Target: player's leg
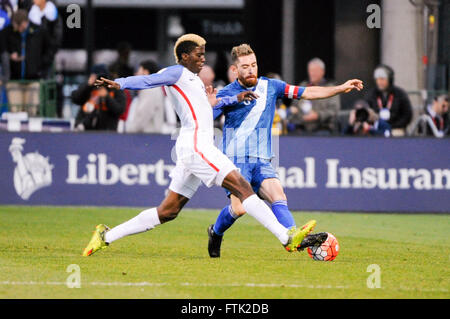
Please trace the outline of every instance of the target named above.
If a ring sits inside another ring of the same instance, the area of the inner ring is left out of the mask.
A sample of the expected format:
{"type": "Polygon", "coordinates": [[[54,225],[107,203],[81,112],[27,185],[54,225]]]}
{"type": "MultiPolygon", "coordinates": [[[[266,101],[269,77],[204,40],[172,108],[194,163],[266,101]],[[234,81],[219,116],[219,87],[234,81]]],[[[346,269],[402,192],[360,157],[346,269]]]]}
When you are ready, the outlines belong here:
{"type": "Polygon", "coordinates": [[[260,222],[265,227],[274,234],[285,247],[287,251],[291,252],[297,250],[305,236],[315,227],[316,223],[315,221],[310,221],[301,229],[293,229],[289,230],[279,223],[272,211],[269,208],[253,191],[249,183],[235,170],[227,175],[223,181],[222,186],[226,188],[241,201],[245,211],[260,222]]]}
{"type": "MultiPolygon", "coordinates": [[[[285,197],[282,187],[278,180],[276,172],[269,162],[258,162],[256,163],[248,163],[236,164],[241,174],[246,180],[250,182],[254,192],[259,194],[261,198],[268,200],[271,202],[276,201],[272,206],[272,210],[279,222],[288,229],[295,227],[294,219],[290,216],[285,216],[291,213],[282,206],[287,200],[282,201],[285,197]],[[268,182],[264,183],[265,179],[278,181],[278,187],[272,185],[276,182],[268,182]],[[266,187],[262,193],[260,190],[263,182],[266,187]],[[267,192],[270,196],[262,197],[267,192]]],[[[211,257],[220,257],[220,248],[224,232],[233,225],[237,218],[243,215],[245,211],[239,199],[235,195],[230,195],[231,203],[232,204],[222,209],[215,223],[208,230],[209,239],[208,246],[208,250],[211,257]]]]}
{"type": "Polygon", "coordinates": [[[289,239],[288,230],[278,222],[269,207],[260,199],[257,196],[253,191],[250,184],[239,174],[237,170],[234,170],[228,173],[221,186],[227,189],[240,200],[245,211],[257,220],[277,237],[283,245],[287,244],[289,239]]]}
{"type": "Polygon", "coordinates": [[[123,237],[148,231],[159,225],[174,219],[178,214],[189,199],[181,194],[178,194],[170,190],[169,193],[159,206],[144,210],[136,216],[129,220],[111,229],[110,229],[104,224],[97,225],[92,238],[88,245],[83,252],[83,256],[89,256],[97,251],[106,247],[111,243],[123,237]]]}
{"type": "Polygon", "coordinates": [[[245,211],[239,199],[235,196],[231,194],[230,197],[230,205],[223,208],[216,220],[213,227],[214,232],[221,237],[225,231],[231,227],[238,218],[245,214],[245,211]]]}
{"type": "Polygon", "coordinates": [[[117,226],[106,232],[105,237],[105,242],[109,244],[116,240],[126,236],[136,234],[150,230],[161,224],[168,222],[176,218],[178,214],[187,202],[188,202],[189,198],[175,192],[169,190],[168,194],[158,207],[151,208],[143,211],[133,218],[117,226]]]}
{"type": "Polygon", "coordinates": [[[161,224],[165,223],[174,219],[189,200],[195,193],[200,184],[200,180],[188,173],[182,163],[178,163],[170,175],[172,180],[170,185],[168,194],[158,207],[151,208],[143,211],[133,218],[109,230],[109,228],[103,224],[97,225],[96,230],[90,242],[83,252],[83,256],[89,256],[101,249],[106,247],[114,241],[126,236],[136,234],[150,230],[161,224]]]}
{"type": "MultiPolygon", "coordinates": [[[[295,227],[295,221],[292,214],[289,209],[287,205],[287,198],[284,192],[280,182],[277,178],[268,178],[263,180],[259,189],[259,195],[266,200],[271,203],[272,210],[280,223],[284,225],[287,228],[291,228],[295,227]]],[[[327,238],[327,233],[321,232],[323,233],[308,234],[301,243],[297,250],[303,250],[307,247],[309,247],[322,244],[327,238]]]]}
{"type": "Polygon", "coordinates": [[[305,229],[290,231],[279,223],[270,209],[253,191],[251,186],[238,171],[236,166],[218,149],[212,145],[204,145],[204,147],[196,149],[196,159],[188,163],[184,163],[191,173],[204,182],[206,186],[210,187],[214,184],[219,185],[227,189],[241,201],[245,211],[261,223],[266,228],[273,233],[286,248],[289,252],[297,249],[306,234],[310,232],[316,224],[313,220],[305,229]]]}
{"type": "MultiPolygon", "coordinates": [[[[213,226],[214,235],[223,236],[223,234],[227,229],[231,227],[236,220],[245,213],[245,211],[241,203],[237,197],[233,195],[226,189],[227,194],[231,201],[230,205],[223,208],[217,218],[213,226]]],[[[248,163],[239,163],[235,164],[238,169],[240,173],[247,181],[251,181],[252,177],[253,165],[248,163]]]]}
{"type": "Polygon", "coordinates": [[[231,204],[222,209],[222,210],[217,218],[216,222],[208,227],[208,250],[210,257],[215,258],[220,257],[221,245],[223,239],[223,235],[226,230],[231,227],[238,218],[245,214],[245,210],[242,205],[239,199],[235,196],[231,194],[230,197],[231,204]]]}
{"type": "Polygon", "coordinates": [[[289,209],[287,203],[287,198],[284,192],[280,182],[277,178],[267,178],[263,180],[259,189],[259,195],[270,203],[271,203],[271,208],[277,219],[282,225],[289,229],[296,226],[295,221],[292,214],[289,209]]]}

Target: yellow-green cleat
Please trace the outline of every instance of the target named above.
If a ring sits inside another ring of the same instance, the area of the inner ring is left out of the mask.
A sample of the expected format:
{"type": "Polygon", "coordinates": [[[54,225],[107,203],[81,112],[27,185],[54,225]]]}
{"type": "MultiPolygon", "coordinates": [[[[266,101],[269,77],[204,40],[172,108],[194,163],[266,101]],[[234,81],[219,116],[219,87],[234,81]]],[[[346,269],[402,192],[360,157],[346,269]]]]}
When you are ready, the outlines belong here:
{"type": "Polygon", "coordinates": [[[300,228],[293,228],[288,231],[289,239],[288,243],[284,246],[285,248],[288,252],[292,252],[297,251],[304,238],[313,230],[316,225],[316,221],[315,220],[311,220],[304,225],[300,228]]]}
{"type": "Polygon", "coordinates": [[[110,228],[103,224],[98,224],[100,225],[97,225],[92,237],[89,243],[85,249],[84,250],[82,255],[85,256],[89,256],[101,249],[103,249],[107,247],[109,245],[105,242],[104,237],[105,234],[109,229],[110,228]]]}

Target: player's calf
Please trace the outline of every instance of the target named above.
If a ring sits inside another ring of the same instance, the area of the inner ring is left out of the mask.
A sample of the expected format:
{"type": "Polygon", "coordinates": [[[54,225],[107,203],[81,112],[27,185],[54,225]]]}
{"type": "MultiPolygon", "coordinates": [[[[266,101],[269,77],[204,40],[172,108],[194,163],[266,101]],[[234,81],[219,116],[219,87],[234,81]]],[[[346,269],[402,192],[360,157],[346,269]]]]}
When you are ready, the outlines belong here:
{"type": "Polygon", "coordinates": [[[157,208],[158,216],[161,223],[162,224],[172,220],[176,218],[181,210],[188,201],[189,199],[181,195],[171,191],[163,201],[157,208]]]}
{"type": "Polygon", "coordinates": [[[224,180],[222,186],[226,188],[241,201],[244,209],[247,213],[253,217],[278,238],[283,245],[287,245],[289,241],[288,229],[279,223],[270,209],[253,191],[249,183],[235,170],[229,173],[224,180]]]}

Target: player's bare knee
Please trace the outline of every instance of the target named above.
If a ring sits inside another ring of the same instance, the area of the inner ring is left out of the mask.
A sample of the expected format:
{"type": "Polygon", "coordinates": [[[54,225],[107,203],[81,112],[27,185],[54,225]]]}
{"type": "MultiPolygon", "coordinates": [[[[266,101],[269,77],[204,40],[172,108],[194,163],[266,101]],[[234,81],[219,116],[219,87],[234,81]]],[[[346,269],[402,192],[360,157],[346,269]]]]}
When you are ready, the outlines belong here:
{"type": "Polygon", "coordinates": [[[245,214],[246,212],[243,206],[242,205],[241,201],[234,196],[232,196],[231,199],[231,206],[233,213],[236,217],[239,217],[245,214]]]}
{"type": "Polygon", "coordinates": [[[273,203],[273,202],[278,201],[287,201],[287,198],[284,192],[283,193],[276,196],[272,196],[274,197],[269,200],[269,201],[273,203]]]}
{"type": "Polygon", "coordinates": [[[247,212],[242,208],[238,208],[240,209],[234,210],[234,214],[238,217],[239,217],[245,214],[247,212]]]}

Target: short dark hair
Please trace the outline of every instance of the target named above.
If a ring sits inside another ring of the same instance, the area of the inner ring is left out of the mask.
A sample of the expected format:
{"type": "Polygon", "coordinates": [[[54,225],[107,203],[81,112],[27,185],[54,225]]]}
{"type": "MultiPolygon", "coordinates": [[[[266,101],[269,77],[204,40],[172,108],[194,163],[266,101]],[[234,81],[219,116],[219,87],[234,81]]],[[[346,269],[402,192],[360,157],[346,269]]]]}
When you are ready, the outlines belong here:
{"type": "Polygon", "coordinates": [[[177,46],[176,51],[176,56],[178,61],[181,61],[182,59],[182,55],[183,53],[190,54],[198,45],[198,44],[192,41],[183,41],[177,46]]]}
{"type": "Polygon", "coordinates": [[[23,23],[25,21],[29,21],[28,16],[28,14],[26,10],[20,9],[15,12],[14,13],[12,17],[12,22],[19,25],[23,23]]]}
{"type": "Polygon", "coordinates": [[[146,70],[151,74],[156,73],[159,71],[159,67],[158,67],[157,63],[152,60],[144,60],[146,61],[142,61],[140,64],[141,67],[146,70]]]}

